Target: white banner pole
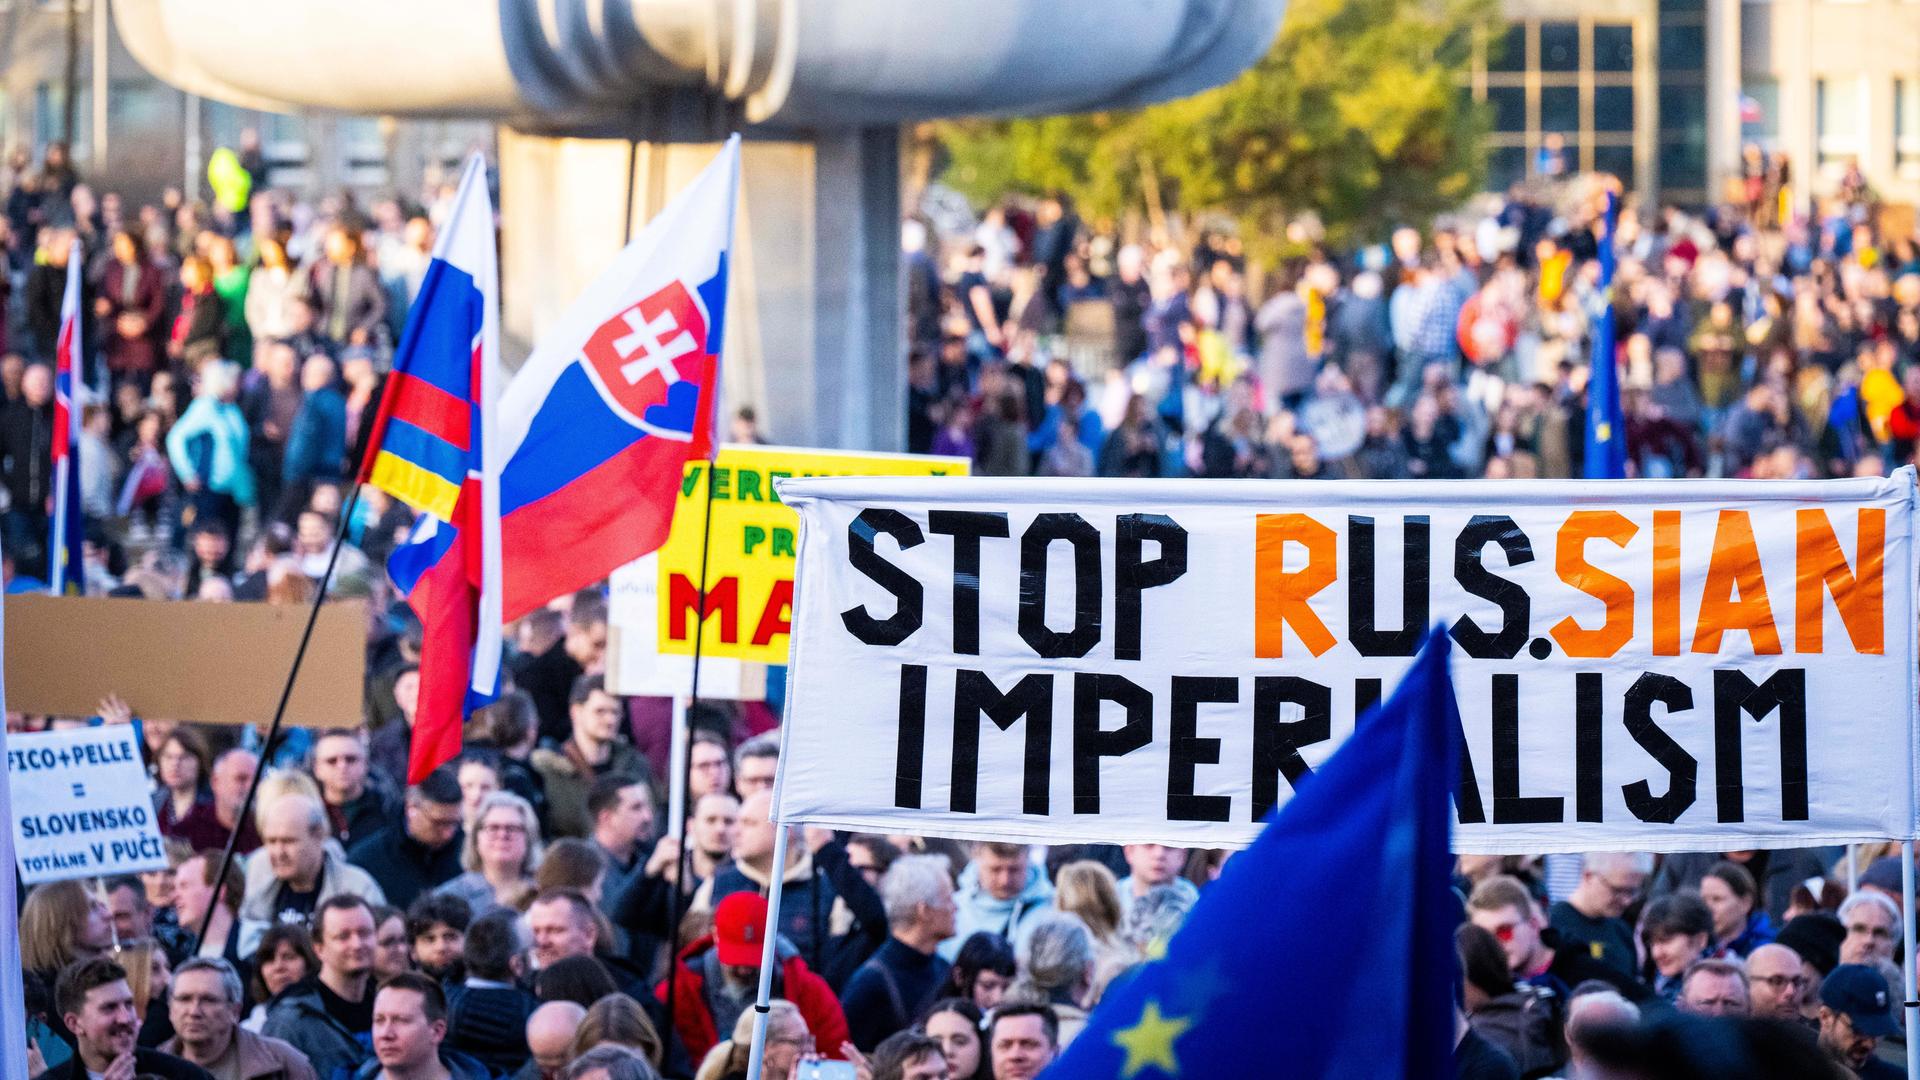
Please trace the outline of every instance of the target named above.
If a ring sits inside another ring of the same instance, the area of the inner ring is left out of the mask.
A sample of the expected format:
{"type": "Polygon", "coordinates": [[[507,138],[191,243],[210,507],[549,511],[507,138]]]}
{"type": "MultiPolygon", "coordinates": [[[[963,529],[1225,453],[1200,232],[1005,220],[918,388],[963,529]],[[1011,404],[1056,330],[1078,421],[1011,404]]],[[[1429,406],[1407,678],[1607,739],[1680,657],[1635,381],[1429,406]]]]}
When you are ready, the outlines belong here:
{"type": "Polygon", "coordinates": [[[675,694],[672,699],[668,811],[668,835],[676,841],[683,840],[686,815],[687,760],[689,752],[688,699],[684,694],[675,694]]]}
{"type": "Polygon", "coordinates": [[[1858,890],[1857,844],[1848,844],[1846,850],[1846,866],[1848,891],[1849,895],[1858,890]]]}
{"type": "MultiPolygon", "coordinates": [[[[755,1009],[755,1017],[747,1077],[756,1078],[760,1076],[770,1010],[771,979],[776,957],[778,919],[783,887],[790,826],[778,823],[778,814],[772,814],[776,830],[772,864],[773,870],[767,922],[764,934],[762,958],[755,1009]]],[[[834,1053],[838,1048],[823,1048],[822,1053],[834,1053]]]]}
{"type": "MultiPolygon", "coordinates": [[[[0,1019],[0,1057],[4,1062],[7,1075],[27,1076],[27,1050],[23,977],[18,931],[16,854],[14,849],[10,783],[7,769],[0,767],[0,1019]]],[[[5,762],[6,738],[4,722],[0,724],[0,766],[5,762]]],[[[4,686],[0,684],[0,703],[4,703],[4,686]]],[[[5,635],[0,631],[0,649],[5,635]]]]}
{"type": "Polygon", "coordinates": [[[1914,954],[1915,904],[1915,866],[1913,841],[1901,841],[1900,848],[1902,865],[1904,981],[1904,1011],[1907,1052],[1907,1072],[1909,1080],[1920,1080],[1920,1053],[1915,1047],[1916,1033],[1920,1033],[1920,995],[1916,995],[1916,962],[1914,954]]]}

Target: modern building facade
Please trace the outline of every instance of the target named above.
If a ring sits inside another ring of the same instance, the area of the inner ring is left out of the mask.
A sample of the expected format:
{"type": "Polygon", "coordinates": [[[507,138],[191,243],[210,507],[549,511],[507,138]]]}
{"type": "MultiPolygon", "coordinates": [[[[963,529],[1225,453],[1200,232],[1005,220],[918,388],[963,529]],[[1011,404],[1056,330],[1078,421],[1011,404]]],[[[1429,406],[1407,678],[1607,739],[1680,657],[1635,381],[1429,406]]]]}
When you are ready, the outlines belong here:
{"type": "Polygon", "coordinates": [[[1595,170],[1617,174],[1635,190],[1664,202],[1696,206],[1718,199],[1739,172],[1742,144],[1754,141],[1770,154],[1786,153],[1800,191],[1825,192],[1856,160],[1872,186],[1890,201],[1920,201],[1920,3],[1915,0],[1506,0],[1502,24],[1481,35],[1470,85],[1472,96],[1487,103],[1494,128],[1489,140],[1489,187],[1497,188],[1538,173],[1554,159],[1544,151],[1557,136],[1568,171],[1595,170]]]}

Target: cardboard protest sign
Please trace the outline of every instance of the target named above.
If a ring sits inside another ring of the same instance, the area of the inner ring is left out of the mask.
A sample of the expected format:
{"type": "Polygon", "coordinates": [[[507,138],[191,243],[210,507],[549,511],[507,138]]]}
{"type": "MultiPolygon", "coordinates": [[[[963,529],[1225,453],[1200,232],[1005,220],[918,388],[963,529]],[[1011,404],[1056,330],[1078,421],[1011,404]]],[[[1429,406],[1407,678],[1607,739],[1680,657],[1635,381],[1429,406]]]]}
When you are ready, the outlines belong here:
{"type": "MultiPolygon", "coordinates": [[[[305,605],[226,604],[95,597],[16,595],[4,599],[9,632],[4,664],[8,707],[16,711],[74,717],[90,716],[104,696],[118,693],[142,716],[203,723],[264,725],[270,721],[309,612],[305,605]]],[[[323,605],[287,710],[286,724],[305,727],[341,727],[361,724],[368,613],[364,600],[342,600],[323,605]]]]}
{"type": "Polygon", "coordinates": [[[700,570],[708,465],[703,461],[688,463],[669,538],[657,553],[656,644],[662,654],[692,655],[696,625],[704,620],[702,656],[781,664],[787,662],[798,518],[777,496],[775,484],[793,477],[858,476],[965,476],[971,464],[962,458],[730,444],[722,448],[712,469],[714,491],[706,605],[699,601],[700,570]]]}
{"type": "Polygon", "coordinates": [[[1914,837],[1916,674],[1914,470],[1888,478],[1811,482],[1271,482],[814,480],[785,483],[779,493],[804,519],[779,811],[781,818],[865,831],[1211,846],[1244,844],[1398,680],[1430,626],[1449,632],[1467,755],[1458,781],[1456,846],[1463,851],[1717,850],[1914,837]]]}
{"type": "Polygon", "coordinates": [[[13,808],[12,833],[21,880],[29,885],[72,878],[115,875],[166,868],[168,862],[159,832],[134,726],[124,724],[8,736],[7,767],[13,808]]]}

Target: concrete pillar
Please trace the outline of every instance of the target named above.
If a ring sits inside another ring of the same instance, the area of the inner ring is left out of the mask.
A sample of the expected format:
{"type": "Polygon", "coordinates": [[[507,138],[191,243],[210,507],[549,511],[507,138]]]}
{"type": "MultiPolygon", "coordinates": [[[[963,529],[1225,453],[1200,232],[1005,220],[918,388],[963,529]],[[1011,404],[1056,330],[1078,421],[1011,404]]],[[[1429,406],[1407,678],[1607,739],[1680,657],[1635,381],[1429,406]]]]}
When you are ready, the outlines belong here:
{"type": "MultiPolygon", "coordinates": [[[[898,265],[899,186],[897,132],[884,128],[822,134],[810,142],[746,142],[725,340],[723,406],[729,415],[743,404],[755,407],[765,436],[776,442],[847,449],[896,450],[905,448],[905,370],[898,265]]],[[[710,160],[718,145],[642,143],[631,152],[624,141],[544,138],[502,129],[499,140],[504,350],[514,364],[621,246],[629,182],[633,188],[634,229],[645,223],[710,160]]]]}
{"type": "Polygon", "coordinates": [[[1705,13],[1706,50],[1705,65],[1707,140],[1707,196],[1710,203],[1720,198],[1729,179],[1738,176],[1741,164],[1740,118],[1739,109],[1742,64],[1741,11],[1742,0],[1706,0],[1705,13]]]}

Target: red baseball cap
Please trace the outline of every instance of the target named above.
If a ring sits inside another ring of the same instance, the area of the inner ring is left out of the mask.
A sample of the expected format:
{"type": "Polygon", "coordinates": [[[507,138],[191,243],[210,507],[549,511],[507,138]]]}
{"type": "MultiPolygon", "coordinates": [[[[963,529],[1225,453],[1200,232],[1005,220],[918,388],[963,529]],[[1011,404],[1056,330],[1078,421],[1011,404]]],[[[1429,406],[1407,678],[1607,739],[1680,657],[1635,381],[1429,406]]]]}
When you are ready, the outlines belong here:
{"type": "Polygon", "coordinates": [[[714,911],[713,926],[719,962],[725,966],[759,967],[762,961],[764,940],[769,907],[766,899],[755,893],[741,892],[724,897],[714,911]]]}

